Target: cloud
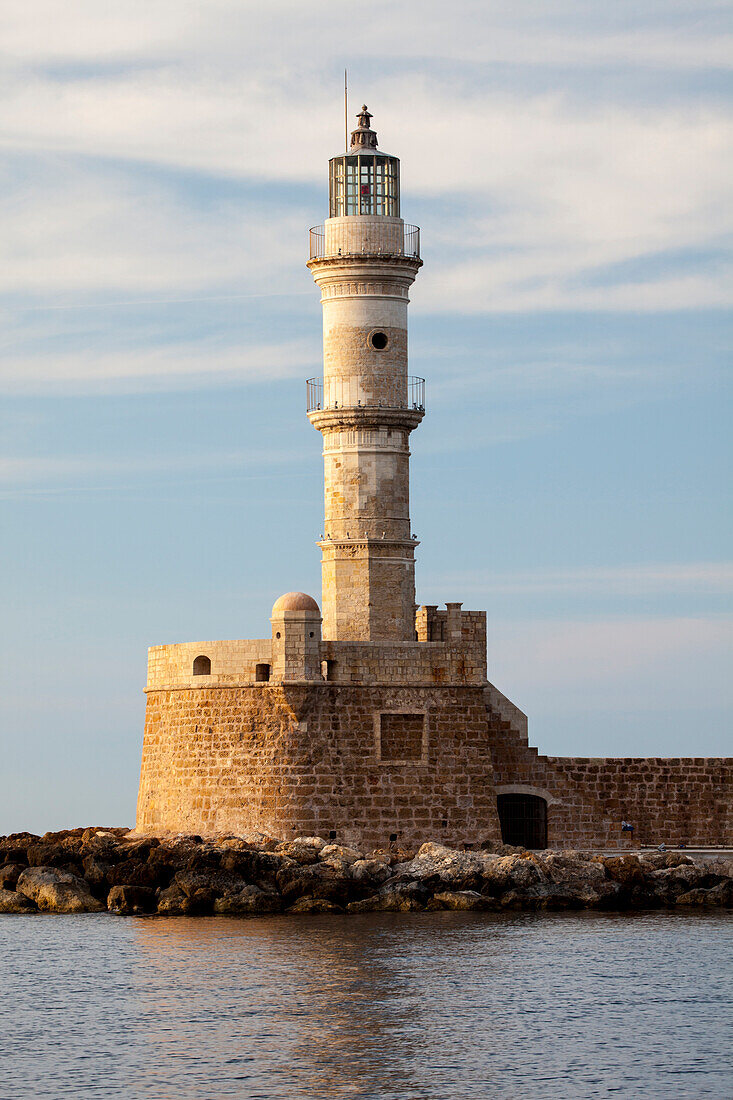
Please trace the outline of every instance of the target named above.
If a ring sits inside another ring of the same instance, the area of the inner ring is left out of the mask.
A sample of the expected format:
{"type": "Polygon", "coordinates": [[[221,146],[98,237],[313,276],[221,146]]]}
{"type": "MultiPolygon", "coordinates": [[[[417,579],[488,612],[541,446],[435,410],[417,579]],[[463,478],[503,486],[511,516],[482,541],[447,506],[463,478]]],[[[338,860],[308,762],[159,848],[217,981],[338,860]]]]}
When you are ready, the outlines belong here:
{"type": "Polygon", "coordinates": [[[733,640],[733,619],[724,616],[702,617],[659,616],[583,621],[556,619],[521,621],[492,620],[490,624],[489,655],[489,678],[522,707],[531,709],[540,705],[570,713],[596,708],[608,712],[672,710],[678,707],[687,712],[701,705],[710,708],[730,705],[729,661],[733,640]]]}
{"type": "Polygon", "coordinates": [[[733,594],[733,562],[689,562],[685,563],[656,563],[569,569],[539,569],[500,574],[492,573],[448,575],[439,578],[440,585],[469,593],[474,597],[496,594],[532,594],[553,595],[558,594],[647,595],[655,593],[692,593],[733,594]]]}
{"type": "Polygon", "coordinates": [[[244,345],[240,347],[221,347],[201,341],[178,345],[167,343],[159,347],[132,347],[117,351],[92,346],[66,353],[26,355],[21,359],[14,358],[0,359],[0,390],[9,393],[66,393],[97,391],[134,392],[223,383],[270,380],[299,377],[311,369],[318,369],[319,350],[314,342],[311,349],[302,339],[277,343],[244,345]]]}
{"type": "MultiPolygon", "coordinates": [[[[304,269],[307,226],[325,213],[326,163],[341,141],[337,78],[347,40],[357,87],[377,86],[376,123],[384,145],[402,155],[405,215],[422,221],[425,264],[414,291],[412,311],[423,316],[574,311],[648,312],[720,308],[733,300],[733,282],[725,251],[733,226],[728,197],[733,124],[720,93],[686,95],[683,87],[641,99],[621,95],[624,80],[596,81],[598,66],[648,66],[669,72],[724,63],[721,4],[677,2],[600,7],[567,0],[556,4],[458,2],[458,6],[376,3],[354,50],[354,11],[327,3],[272,2],[264,12],[229,0],[130,2],[113,10],[86,0],[25,4],[12,0],[3,6],[3,40],[10,57],[3,79],[0,142],[6,150],[0,236],[6,242],[0,288],[10,320],[5,323],[3,388],[26,393],[39,385],[177,387],[201,376],[255,378],[254,349],[242,354],[148,324],[138,327],[132,348],[123,317],[89,343],[89,325],[61,323],[42,308],[96,307],[117,302],[243,297],[242,315],[258,324],[262,310],[243,301],[250,294],[317,296],[304,269]],[[565,79],[570,68],[588,70],[580,83],[565,79]],[[536,69],[551,70],[552,80],[537,84],[536,69]]],[[[290,343],[294,364],[317,362],[316,348],[290,343]]],[[[264,355],[275,371],[288,369],[271,349],[264,355]]]]}
{"type": "Polygon", "coordinates": [[[193,473],[206,479],[213,477],[217,472],[237,470],[269,470],[273,466],[283,466],[303,459],[304,452],[282,447],[207,453],[130,455],[116,458],[94,454],[66,456],[0,456],[0,484],[8,490],[43,485],[39,492],[53,491],[57,488],[75,490],[84,487],[100,487],[100,479],[112,479],[116,486],[118,478],[142,476],[147,484],[151,478],[163,479],[170,475],[193,473]]]}
{"type": "Polygon", "coordinates": [[[389,0],[374,0],[355,41],[355,11],[327,0],[313,0],[306,6],[298,0],[270,0],[266,12],[232,0],[156,0],[155,5],[136,0],[111,8],[86,0],[66,0],[61,10],[55,0],[36,0],[31,8],[20,0],[5,0],[2,39],[12,56],[42,62],[158,61],[199,58],[204,65],[214,57],[226,69],[259,62],[268,66],[310,60],[314,70],[328,63],[343,64],[345,41],[353,64],[355,55],[374,61],[395,58],[470,59],[485,64],[597,66],[626,64],[688,68],[731,65],[725,4],[701,0],[649,0],[642,6],[629,0],[602,7],[583,0],[555,0],[551,6],[532,0],[459,0],[449,7],[437,0],[414,0],[396,5],[389,0]],[[310,47],[303,58],[303,43],[310,47]]]}

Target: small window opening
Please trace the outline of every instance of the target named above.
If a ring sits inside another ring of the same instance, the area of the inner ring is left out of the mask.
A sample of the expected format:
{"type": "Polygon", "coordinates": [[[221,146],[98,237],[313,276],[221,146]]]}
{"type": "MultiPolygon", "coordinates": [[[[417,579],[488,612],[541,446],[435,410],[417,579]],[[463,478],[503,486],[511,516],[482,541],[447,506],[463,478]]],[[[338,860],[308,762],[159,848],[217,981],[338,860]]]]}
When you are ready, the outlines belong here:
{"type": "Polygon", "coordinates": [[[330,830],[329,833],[329,839],[334,840],[336,839],[337,835],[337,834],[336,830],[330,830]]]}
{"type": "Polygon", "coordinates": [[[322,663],[322,672],[323,678],[327,681],[334,681],[336,678],[336,666],[337,662],[334,660],[324,660],[322,663]]]}
{"type": "Polygon", "coordinates": [[[312,638],[314,637],[314,633],[312,630],[309,634],[309,637],[312,638]]]}
{"type": "Polygon", "coordinates": [[[193,675],[210,675],[211,671],[211,661],[209,657],[204,655],[199,655],[194,659],[193,666],[193,675]]]}
{"type": "Polygon", "coordinates": [[[447,819],[443,819],[441,822],[441,827],[443,828],[447,828],[448,824],[448,823],[447,819]]]}
{"type": "Polygon", "coordinates": [[[278,630],[278,632],[276,632],[276,638],[279,639],[281,638],[281,634],[278,630]]]}
{"type": "Polygon", "coordinates": [[[376,331],[370,334],[369,341],[372,347],[376,350],[380,351],[386,349],[389,341],[386,333],[380,331],[376,331]]]}
{"type": "Polygon", "coordinates": [[[391,833],[389,837],[389,839],[390,843],[393,843],[397,841],[397,833],[391,833]]]}
{"type": "Polygon", "coordinates": [[[271,666],[266,663],[257,663],[255,669],[255,682],[267,682],[270,678],[271,666]]]}

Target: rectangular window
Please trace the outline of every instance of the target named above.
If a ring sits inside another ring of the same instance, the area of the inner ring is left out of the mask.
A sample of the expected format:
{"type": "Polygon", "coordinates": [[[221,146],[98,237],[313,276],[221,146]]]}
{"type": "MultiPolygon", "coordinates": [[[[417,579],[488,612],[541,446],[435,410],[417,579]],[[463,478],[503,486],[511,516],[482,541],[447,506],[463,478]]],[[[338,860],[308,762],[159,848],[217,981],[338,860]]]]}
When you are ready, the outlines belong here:
{"type": "Polygon", "coordinates": [[[394,764],[409,763],[427,763],[427,740],[426,717],[424,713],[408,713],[382,713],[377,716],[377,744],[378,756],[381,762],[394,764]]]}

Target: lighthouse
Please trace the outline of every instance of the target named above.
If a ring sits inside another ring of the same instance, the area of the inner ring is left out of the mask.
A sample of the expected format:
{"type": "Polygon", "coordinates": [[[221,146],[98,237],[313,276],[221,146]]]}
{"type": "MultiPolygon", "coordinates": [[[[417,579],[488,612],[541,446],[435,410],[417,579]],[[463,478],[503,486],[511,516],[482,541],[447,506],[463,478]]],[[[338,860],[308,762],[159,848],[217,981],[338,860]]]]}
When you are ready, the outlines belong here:
{"type": "Polygon", "coordinates": [[[379,150],[370,112],[363,106],[347,152],[329,160],[329,216],[323,225],[311,228],[309,267],[320,290],[323,315],[323,378],[308,380],[308,418],[323,438],[325,518],[321,547],[323,638],[335,641],[415,641],[415,550],[418,543],[411,529],[409,502],[409,435],[420,424],[425,412],[424,380],[408,373],[407,317],[410,288],[421,265],[419,228],[405,223],[400,214],[400,159],[379,150]]]}

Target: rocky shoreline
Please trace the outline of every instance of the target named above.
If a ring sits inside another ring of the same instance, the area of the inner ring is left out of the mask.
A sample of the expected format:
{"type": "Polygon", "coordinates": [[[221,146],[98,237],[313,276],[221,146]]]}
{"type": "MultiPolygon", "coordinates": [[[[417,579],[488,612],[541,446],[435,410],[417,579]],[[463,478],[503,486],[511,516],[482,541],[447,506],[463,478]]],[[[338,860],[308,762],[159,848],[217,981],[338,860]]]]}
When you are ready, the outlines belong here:
{"type": "Polygon", "coordinates": [[[266,836],[228,837],[213,841],[190,835],[161,839],[135,836],[128,829],[91,828],[36,835],[24,833],[0,837],[0,913],[70,913],[107,911],[121,915],[224,915],[392,912],[435,910],[620,910],[733,908],[733,859],[723,858],[694,861],[683,852],[606,855],[569,851],[532,852],[500,844],[478,850],[456,850],[429,841],[413,852],[395,847],[366,853],[313,836],[283,842],[266,836]]]}

